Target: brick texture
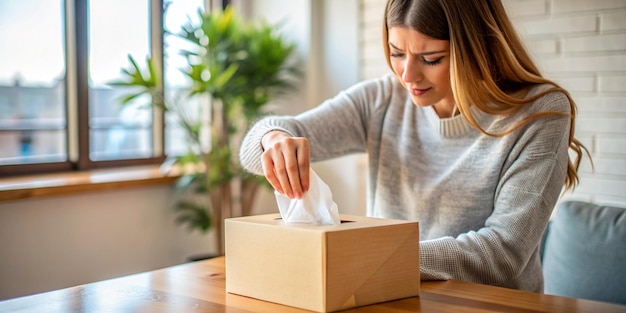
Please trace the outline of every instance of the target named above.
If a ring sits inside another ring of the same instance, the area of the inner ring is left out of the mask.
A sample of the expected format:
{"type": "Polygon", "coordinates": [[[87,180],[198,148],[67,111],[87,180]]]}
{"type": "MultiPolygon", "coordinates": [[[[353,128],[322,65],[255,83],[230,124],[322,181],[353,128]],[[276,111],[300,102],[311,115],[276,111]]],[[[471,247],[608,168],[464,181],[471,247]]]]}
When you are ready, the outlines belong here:
{"type": "Polygon", "coordinates": [[[622,33],[626,30],[626,10],[619,10],[618,12],[601,14],[600,17],[600,28],[603,32],[618,31],[622,33]]]}
{"type": "Polygon", "coordinates": [[[527,36],[546,35],[556,36],[560,34],[581,33],[590,33],[598,31],[597,22],[598,18],[597,15],[583,15],[581,16],[575,16],[555,17],[547,19],[535,19],[528,21],[518,23],[518,29],[520,26],[527,36]]]}
{"type": "MultiPolygon", "coordinates": [[[[626,2],[622,0],[552,0],[551,5],[553,14],[558,14],[574,12],[581,12],[586,13],[590,12],[610,10],[617,9],[622,9],[626,8],[626,2]]],[[[513,2],[517,1],[507,0],[513,2]]]]}

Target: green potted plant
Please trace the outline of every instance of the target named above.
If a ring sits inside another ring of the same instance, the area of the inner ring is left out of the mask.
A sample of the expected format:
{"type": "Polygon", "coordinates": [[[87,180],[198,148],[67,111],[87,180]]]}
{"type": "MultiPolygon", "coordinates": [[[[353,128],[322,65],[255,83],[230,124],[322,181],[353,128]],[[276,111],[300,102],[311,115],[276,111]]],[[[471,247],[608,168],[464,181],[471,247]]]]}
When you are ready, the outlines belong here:
{"type": "Polygon", "coordinates": [[[118,86],[133,87],[135,91],[122,98],[120,102],[124,105],[143,95],[149,95],[153,105],[175,115],[180,125],[185,131],[189,147],[188,153],[176,157],[176,162],[181,169],[192,165],[198,170],[183,173],[176,185],[179,191],[192,190],[198,197],[183,198],[177,205],[177,221],[191,229],[206,232],[213,227],[217,233],[217,252],[223,253],[222,223],[224,218],[230,216],[233,207],[237,205],[244,216],[250,214],[255,197],[260,186],[267,185],[264,179],[244,172],[237,161],[237,153],[243,133],[255,120],[267,113],[264,109],[272,98],[294,88],[294,78],[298,76],[297,66],[293,61],[294,44],[290,43],[277,32],[277,27],[263,22],[255,24],[242,19],[229,7],[222,11],[199,12],[199,24],[186,23],[176,35],[191,43],[192,48],[179,51],[187,61],[187,67],[181,70],[192,82],[176,100],[168,101],[163,95],[163,78],[151,58],[146,59],[145,70],[129,55],[130,67],[122,70],[124,78],[111,84],[118,86]],[[210,125],[204,124],[185,102],[203,96],[210,98],[210,125]],[[203,148],[201,132],[206,127],[210,128],[210,146],[207,150],[203,148]]]}

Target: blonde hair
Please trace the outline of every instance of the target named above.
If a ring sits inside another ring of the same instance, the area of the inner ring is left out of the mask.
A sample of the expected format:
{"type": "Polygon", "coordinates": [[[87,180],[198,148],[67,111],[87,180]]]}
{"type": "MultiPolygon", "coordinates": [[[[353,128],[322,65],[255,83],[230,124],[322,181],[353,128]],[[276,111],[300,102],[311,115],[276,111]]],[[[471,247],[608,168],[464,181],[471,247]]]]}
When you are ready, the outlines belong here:
{"type": "Polygon", "coordinates": [[[388,39],[388,29],[395,26],[408,27],[435,39],[450,41],[451,70],[451,84],[457,108],[469,124],[486,135],[498,137],[505,136],[530,122],[543,116],[554,115],[568,117],[571,121],[569,137],[569,147],[575,155],[569,158],[565,185],[566,189],[573,189],[579,182],[578,171],[584,151],[589,155],[588,151],[574,136],[575,128],[576,106],[569,92],[541,75],[519,38],[500,0],[388,0],[386,7],[383,25],[383,43],[387,64],[391,67],[388,39]],[[497,115],[512,115],[524,106],[551,92],[562,92],[568,98],[570,105],[570,114],[553,111],[538,112],[529,116],[502,133],[489,133],[480,126],[470,111],[471,104],[487,113],[497,115]],[[519,99],[512,94],[540,84],[549,84],[554,86],[531,97],[519,99]]]}

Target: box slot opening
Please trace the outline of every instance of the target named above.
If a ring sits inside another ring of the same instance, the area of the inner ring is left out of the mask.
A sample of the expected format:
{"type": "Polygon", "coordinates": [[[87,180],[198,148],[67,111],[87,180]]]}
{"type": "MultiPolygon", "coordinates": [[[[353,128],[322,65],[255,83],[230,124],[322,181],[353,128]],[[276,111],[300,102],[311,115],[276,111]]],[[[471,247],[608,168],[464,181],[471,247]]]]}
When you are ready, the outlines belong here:
{"type": "MultiPolygon", "coordinates": [[[[341,220],[340,223],[351,223],[355,221],[345,220],[341,220]]],[[[282,220],[282,218],[278,217],[280,218],[276,218],[273,220],[282,220]]]]}

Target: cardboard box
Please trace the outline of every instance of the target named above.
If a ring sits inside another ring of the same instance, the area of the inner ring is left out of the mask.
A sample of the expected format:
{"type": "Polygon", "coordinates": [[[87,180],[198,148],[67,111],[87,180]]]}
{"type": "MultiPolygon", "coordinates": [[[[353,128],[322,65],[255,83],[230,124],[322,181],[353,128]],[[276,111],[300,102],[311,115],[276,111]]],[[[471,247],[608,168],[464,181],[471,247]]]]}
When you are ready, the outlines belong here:
{"type": "Polygon", "coordinates": [[[279,213],[226,219],[225,221],[226,291],[232,293],[319,312],[329,312],[419,295],[420,280],[419,259],[419,238],[418,223],[405,221],[346,215],[340,215],[342,221],[340,225],[330,226],[282,222],[279,213]]]}

